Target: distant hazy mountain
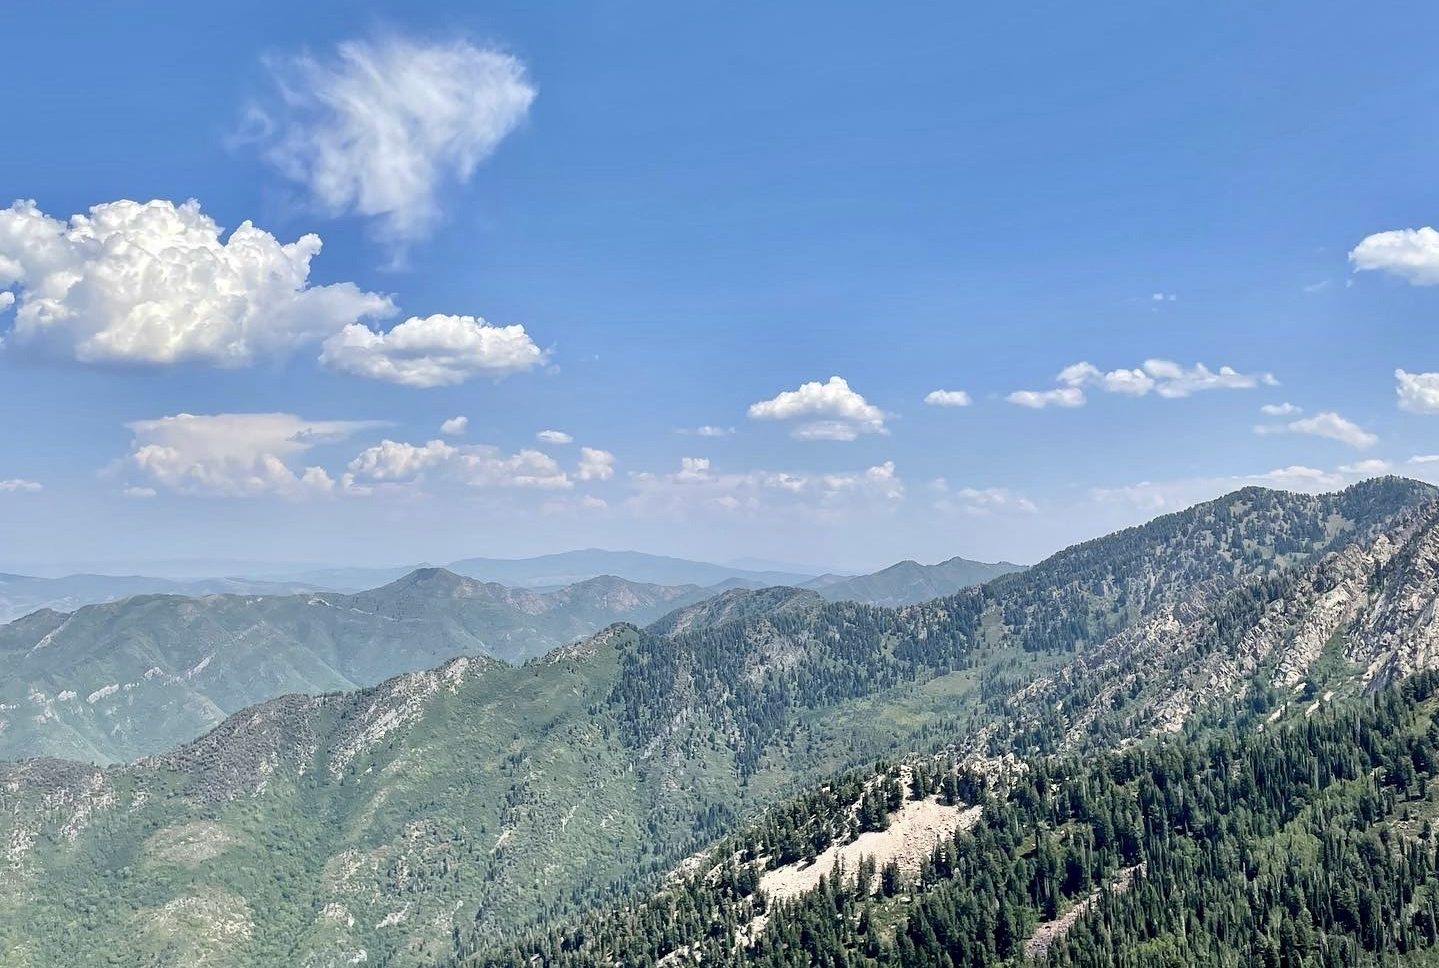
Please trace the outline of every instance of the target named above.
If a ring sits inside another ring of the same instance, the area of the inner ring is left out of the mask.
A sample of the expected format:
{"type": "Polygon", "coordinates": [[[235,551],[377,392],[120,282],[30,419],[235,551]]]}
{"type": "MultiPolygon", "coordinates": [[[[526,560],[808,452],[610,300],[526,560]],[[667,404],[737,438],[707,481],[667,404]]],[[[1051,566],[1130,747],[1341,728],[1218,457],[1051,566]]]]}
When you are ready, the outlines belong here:
{"type": "Polygon", "coordinates": [[[241,708],[288,692],[325,693],[371,685],[399,673],[433,666],[458,654],[489,655],[513,662],[530,658],[622,619],[642,624],[711,593],[694,586],[655,586],[605,576],[546,592],[479,582],[442,569],[422,569],[386,586],[356,594],[321,592],[279,596],[210,596],[142,595],[119,602],[83,607],[69,614],[44,610],[0,628],[0,759],[45,754],[102,762],[127,759],[192,739],[241,708]]]}
{"type": "Polygon", "coordinates": [[[616,575],[632,581],[659,584],[712,586],[735,578],[754,585],[800,585],[813,576],[782,571],[755,570],[630,551],[587,549],[519,559],[470,558],[453,562],[447,567],[454,572],[474,578],[515,586],[557,586],[584,580],[599,575],[616,575]]]}
{"type": "Polygon", "coordinates": [[[850,577],[824,575],[805,583],[803,587],[813,589],[829,601],[853,601],[876,605],[897,606],[917,603],[952,594],[964,588],[983,583],[1005,574],[1021,570],[1023,566],[1006,562],[986,563],[956,557],[933,565],[923,565],[911,560],[903,561],[870,575],[850,577]]]}
{"type": "Polygon", "coordinates": [[[157,577],[78,574],[55,578],[0,574],[0,623],[8,622],[39,609],[70,611],[85,605],[108,602],[140,594],[169,594],[191,596],[214,594],[258,595],[263,594],[291,594],[316,587],[304,582],[268,581],[231,578],[216,578],[188,581],[181,581],[157,577]]]}

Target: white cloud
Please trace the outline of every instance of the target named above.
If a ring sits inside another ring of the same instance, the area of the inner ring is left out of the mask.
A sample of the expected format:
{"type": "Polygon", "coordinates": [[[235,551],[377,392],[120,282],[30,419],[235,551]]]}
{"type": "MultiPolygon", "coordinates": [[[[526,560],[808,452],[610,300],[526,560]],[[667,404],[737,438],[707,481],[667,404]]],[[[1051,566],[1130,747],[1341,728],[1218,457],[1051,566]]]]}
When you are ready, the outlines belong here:
{"type": "Polygon", "coordinates": [[[462,435],[467,431],[469,422],[468,417],[464,416],[457,416],[446,420],[440,426],[440,431],[443,435],[450,436],[458,436],[462,435]]]}
{"type": "Polygon", "coordinates": [[[446,464],[460,454],[459,448],[437,439],[418,445],[386,439],[361,452],[348,466],[349,472],[366,481],[383,482],[412,481],[432,468],[446,464]]]}
{"type": "Polygon", "coordinates": [[[309,421],[287,413],[252,413],[197,415],[183,413],[154,420],[138,421],[127,425],[135,436],[127,463],[151,483],[180,493],[231,496],[277,495],[293,499],[334,491],[336,482],[319,465],[296,469],[288,462],[321,444],[339,442],[377,423],[350,421],[309,421]]]}
{"type": "Polygon", "coordinates": [[[395,309],[387,296],[364,292],[348,282],[314,287],[308,283],[311,261],[322,247],[315,234],[286,245],[246,220],[222,242],[222,229],[192,201],[179,205],[161,199],[144,204],[123,200],[98,205],[66,222],[43,214],[33,201],[20,201],[0,212],[0,288],[19,287],[19,304],[9,342],[89,363],[167,364],[192,361],[228,366],[245,366],[258,355],[283,353],[304,342],[318,340],[360,319],[390,315],[395,309]]]}
{"type": "Polygon", "coordinates": [[[0,493],[36,493],[43,490],[43,485],[32,480],[17,478],[0,480],[0,493]]]}
{"type": "Polygon", "coordinates": [[[478,374],[499,376],[532,368],[546,359],[521,325],[495,326],[478,317],[436,314],[426,317],[411,317],[387,332],[378,332],[360,324],[349,325],[324,342],[320,361],[335,370],[412,387],[429,388],[458,384],[478,374]]]}
{"type": "Polygon", "coordinates": [[[1254,430],[1261,434],[1296,433],[1322,437],[1338,441],[1358,449],[1364,449],[1373,445],[1379,440],[1377,436],[1364,430],[1353,422],[1332,411],[1318,413],[1311,417],[1298,419],[1282,425],[1259,425],[1254,430]]]}
{"type": "Polygon", "coordinates": [[[1260,407],[1260,411],[1264,414],[1270,416],[1287,416],[1296,415],[1302,412],[1302,408],[1287,402],[1283,402],[1276,404],[1266,404],[1260,407]]]}
{"type": "Polygon", "coordinates": [[[1173,302],[1177,300],[1177,294],[1170,292],[1155,292],[1151,294],[1151,301],[1156,303],[1173,302]]]}
{"type": "Polygon", "coordinates": [[[419,445],[386,439],[360,453],[349,463],[349,471],[356,481],[386,484],[407,484],[419,482],[431,471],[470,486],[485,488],[569,489],[573,482],[552,458],[538,451],[525,448],[514,454],[506,454],[491,445],[452,445],[438,439],[419,445]]]}
{"type": "Polygon", "coordinates": [[[1155,380],[1155,390],[1161,397],[1174,398],[1185,397],[1200,391],[1224,389],[1248,389],[1260,386],[1278,386],[1278,380],[1270,373],[1247,374],[1241,373],[1228,366],[1221,366],[1218,371],[1211,371],[1202,363],[1186,368],[1172,361],[1151,358],[1143,363],[1143,371],[1155,380]]]}
{"type": "Polygon", "coordinates": [[[938,389],[928,393],[924,399],[925,403],[929,405],[948,407],[965,407],[970,405],[971,401],[970,395],[965,390],[950,390],[938,389]]]}
{"type": "Polygon", "coordinates": [[[1231,479],[1231,488],[1255,484],[1262,486],[1295,491],[1325,491],[1339,489],[1351,482],[1338,472],[1330,472],[1302,465],[1291,465],[1259,474],[1231,479]]]}
{"type": "Polygon", "coordinates": [[[574,484],[554,459],[541,452],[526,448],[508,456],[496,448],[480,446],[466,449],[461,456],[461,473],[466,484],[476,487],[531,488],[544,489],[569,489],[574,484]]]}
{"type": "Polygon", "coordinates": [[[1414,285],[1439,285],[1439,231],[1427,226],[1417,229],[1404,229],[1381,232],[1367,236],[1348,254],[1355,271],[1382,271],[1402,278],[1414,285]]]}
{"type": "Polygon", "coordinates": [[[1015,391],[1007,395],[1006,399],[1011,403],[1033,409],[1041,409],[1051,406],[1074,408],[1083,406],[1086,401],[1084,392],[1076,387],[1063,387],[1045,391],[1035,391],[1025,390],[1015,391]]]}
{"type": "Polygon", "coordinates": [[[676,430],[676,434],[713,438],[735,435],[735,428],[713,425],[703,425],[692,429],[688,428],[681,428],[676,430]]]}
{"type": "Polygon", "coordinates": [[[884,411],[870,404],[841,377],[833,375],[826,383],[812,382],[805,383],[795,390],[782,392],[772,399],[752,404],[748,410],[749,418],[759,420],[801,420],[791,434],[795,439],[851,441],[863,434],[887,434],[884,411]]]}
{"type": "Polygon", "coordinates": [[[1000,513],[1034,514],[1038,509],[1034,501],[1023,495],[1006,488],[997,487],[981,488],[969,487],[953,488],[945,478],[937,478],[928,485],[938,496],[934,502],[935,509],[945,514],[962,514],[975,517],[986,517],[1000,513]]]}
{"type": "Polygon", "coordinates": [[[613,454],[604,450],[587,447],[580,447],[580,459],[577,470],[577,476],[581,481],[602,480],[607,480],[613,477],[615,458],[613,454]]]}
{"type": "Polygon", "coordinates": [[[139,486],[128,486],[121,491],[125,497],[139,500],[148,499],[156,497],[158,492],[153,487],[139,486]]]}
{"type": "Polygon", "coordinates": [[[1342,465],[1337,469],[1340,473],[1362,477],[1369,477],[1388,474],[1393,467],[1389,461],[1381,459],[1366,459],[1350,464],[1342,465]]]}
{"type": "Polygon", "coordinates": [[[1138,367],[1103,371],[1087,361],[1070,364],[1055,376],[1060,387],[1045,391],[1022,390],[1013,392],[1006,398],[1012,403],[1036,409],[1052,406],[1079,407],[1087,401],[1083,389],[1094,388],[1106,392],[1141,397],[1153,392],[1164,398],[1183,398],[1200,391],[1220,389],[1247,389],[1262,385],[1274,386],[1279,382],[1269,373],[1243,374],[1226,365],[1214,372],[1200,362],[1189,368],[1165,359],[1147,359],[1138,367]]]}
{"type": "Polygon", "coordinates": [[[474,171],[523,120],[536,93],[518,58],[460,40],[426,43],[393,36],[339,44],[335,57],[323,61],[309,56],[273,64],[280,96],[279,109],[255,114],[267,130],[267,158],[332,214],[352,213],[378,219],[382,237],[398,245],[425,236],[441,218],[440,192],[446,185],[467,183],[474,171]]]}
{"type": "Polygon", "coordinates": [[[0,291],[0,313],[2,313],[13,305],[15,301],[15,297],[13,293],[8,291],[0,291]]]}
{"type": "Polygon", "coordinates": [[[1439,373],[1409,373],[1402,369],[1396,369],[1395,374],[1399,409],[1415,413],[1439,413],[1439,373]]]}
{"type": "Polygon", "coordinates": [[[537,432],[536,436],[541,442],[558,445],[566,445],[573,442],[573,437],[569,434],[561,431],[550,429],[537,432]]]}
{"type": "Polygon", "coordinates": [[[1097,387],[1107,392],[1113,392],[1136,396],[1143,396],[1155,387],[1155,380],[1142,369],[1118,369],[1106,372],[1087,362],[1079,362],[1066,367],[1057,374],[1057,381],[1066,386],[1078,388],[1088,386],[1097,387]]]}
{"type": "Polygon", "coordinates": [[[674,480],[681,483],[692,483],[705,481],[713,479],[711,473],[711,462],[708,458],[688,457],[681,457],[681,470],[674,476],[674,480]]]}
{"type": "Polygon", "coordinates": [[[697,512],[753,515],[805,516],[828,521],[837,520],[855,509],[892,509],[902,501],[906,490],[891,461],[859,471],[826,473],[759,470],[740,472],[717,472],[706,457],[684,457],[677,472],[668,474],[636,473],[629,478],[633,492],[626,504],[631,511],[645,516],[684,517],[697,512]]]}

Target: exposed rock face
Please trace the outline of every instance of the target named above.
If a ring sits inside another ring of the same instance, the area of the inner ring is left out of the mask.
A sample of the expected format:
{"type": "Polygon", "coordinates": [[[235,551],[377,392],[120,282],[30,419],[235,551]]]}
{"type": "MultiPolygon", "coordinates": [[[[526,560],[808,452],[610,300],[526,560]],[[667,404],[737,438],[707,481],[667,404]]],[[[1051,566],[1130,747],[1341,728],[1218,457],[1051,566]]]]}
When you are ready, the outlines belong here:
{"type": "Polygon", "coordinates": [[[1145,620],[1103,641],[1060,672],[1037,681],[1011,699],[1014,708],[1081,695],[1088,697],[1071,711],[1070,738],[1077,742],[1099,709],[1129,707],[1136,732],[1180,730],[1196,711],[1245,697],[1256,681],[1288,694],[1369,688],[1439,664],[1439,622],[1435,615],[1439,592],[1439,505],[1424,505],[1399,516],[1386,530],[1327,554],[1313,564],[1225,589],[1212,583],[1195,587],[1185,600],[1159,608],[1145,620]],[[1322,669],[1327,657],[1344,662],[1322,669]]]}

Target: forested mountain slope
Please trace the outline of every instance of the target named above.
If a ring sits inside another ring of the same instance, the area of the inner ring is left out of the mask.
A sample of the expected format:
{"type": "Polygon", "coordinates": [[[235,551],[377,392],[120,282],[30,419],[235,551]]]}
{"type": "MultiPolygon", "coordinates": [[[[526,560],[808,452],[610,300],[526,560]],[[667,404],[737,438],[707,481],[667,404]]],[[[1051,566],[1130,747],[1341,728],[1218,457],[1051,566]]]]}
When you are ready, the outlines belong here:
{"type": "Polygon", "coordinates": [[[1427,670],[1369,699],[1298,715],[1263,732],[1243,727],[1088,757],[992,763],[923,757],[872,779],[846,777],[789,803],[696,860],[659,892],[640,902],[591,915],[508,944],[465,944],[455,963],[470,968],[686,965],[835,966],[934,966],[1036,964],[1060,968],[1253,965],[1306,967],[1434,964],[1433,947],[1439,940],[1439,720],[1435,713],[1439,674],[1427,670]],[[922,808],[963,818],[915,858],[876,861],[871,853],[815,871],[843,843],[876,845],[922,808]],[[814,887],[795,896],[782,890],[786,875],[810,866],[814,887]]]}
{"type": "Polygon", "coordinates": [[[1370,682],[1432,664],[1429,652],[1407,649],[1429,622],[1437,587],[1425,583],[1425,549],[1435,538],[1432,488],[1384,479],[1318,498],[1251,489],[1064,552],[1031,569],[937,601],[896,609],[824,602],[792,590],[741,592],[667,618],[651,632],[622,625],[524,666],[460,661],[353,695],[282,699],[231,717],[215,732],[177,753],[107,770],[50,760],[7,766],[0,778],[0,844],[7,845],[0,885],[0,960],[7,964],[112,964],[321,965],[357,958],[390,965],[429,965],[464,945],[490,945],[541,919],[568,919],[606,898],[649,888],[683,857],[733,832],[740,820],[842,769],[948,747],[954,756],[1093,752],[1164,729],[1165,681],[1135,675],[1145,662],[1161,664],[1190,689],[1184,723],[1296,718],[1328,692],[1337,700],[1370,682]],[[1304,589],[1349,558],[1385,562],[1362,581],[1365,605],[1344,628],[1374,629],[1365,651],[1288,649],[1290,665],[1258,660],[1216,680],[1203,663],[1243,655],[1236,643],[1280,617],[1315,614],[1304,589]],[[1161,622],[1185,631],[1167,652],[1161,622]],[[1379,646],[1396,656],[1390,665],[1364,660],[1379,646]]]}
{"type": "Polygon", "coordinates": [[[144,596],[80,609],[72,613],[40,612],[0,628],[0,758],[57,754],[104,764],[156,752],[194,738],[245,706],[290,692],[322,693],[370,686],[398,673],[431,667],[457,655],[489,655],[512,661],[535,656],[624,618],[642,624],[706,595],[700,588],[643,585],[605,576],[547,592],[482,583],[439,569],[422,569],[380,588],[351,595],[320,592],[281,596],[144,596]]]}
{"type": "Polygon", "coordinates": [[[953,594],[961,589],[980,584],[1006,574],[1022,570],[1021,566],[1005,562],[994,563],[980,562],[957,557],[932,565],[923,565],[907,559],[872,574],[808,583],[803,587],[812,588],[828,601],[850,601],[891,607],[917,603],[953,594]]]}

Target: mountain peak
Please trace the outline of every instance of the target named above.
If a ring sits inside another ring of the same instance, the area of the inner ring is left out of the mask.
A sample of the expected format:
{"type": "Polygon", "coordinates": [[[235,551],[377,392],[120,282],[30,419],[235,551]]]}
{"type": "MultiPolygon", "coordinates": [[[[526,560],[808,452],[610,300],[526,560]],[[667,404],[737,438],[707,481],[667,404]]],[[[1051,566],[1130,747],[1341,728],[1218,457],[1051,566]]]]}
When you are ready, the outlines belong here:
{"type": "Polygon", "coordinates": [[[465,588],[479,583],[460,575],[446,568],[430,566],[416,569],[384,587],[397,588],[425,586],[429,590],[465,588]]]}

